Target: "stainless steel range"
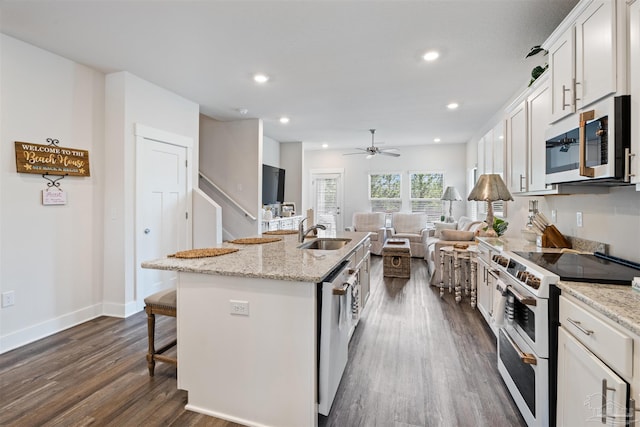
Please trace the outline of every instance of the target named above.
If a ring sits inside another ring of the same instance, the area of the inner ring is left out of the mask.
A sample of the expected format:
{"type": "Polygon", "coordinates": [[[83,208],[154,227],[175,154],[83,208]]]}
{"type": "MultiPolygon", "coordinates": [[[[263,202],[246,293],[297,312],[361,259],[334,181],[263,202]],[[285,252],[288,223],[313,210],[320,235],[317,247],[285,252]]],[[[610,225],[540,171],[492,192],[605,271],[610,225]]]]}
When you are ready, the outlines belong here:
{"type": "Polygon", "coordinates": [[[503,286],[503,294],[506,299],[505,318],[503,325],[498,331],[498,369],[522,415],[529,426],[544,426],[553,425],[553,414],[555,414],[555,358],[549,356],[557,354],[557,349],[550,349],[550,343],[557,342],[557,304],[550,303],[550,296],[558,289],[554,286],[560,277],[513,253],[505,252],[492,257],[493,266],[498,272],[499,281],[498,286],[503,286]]]}

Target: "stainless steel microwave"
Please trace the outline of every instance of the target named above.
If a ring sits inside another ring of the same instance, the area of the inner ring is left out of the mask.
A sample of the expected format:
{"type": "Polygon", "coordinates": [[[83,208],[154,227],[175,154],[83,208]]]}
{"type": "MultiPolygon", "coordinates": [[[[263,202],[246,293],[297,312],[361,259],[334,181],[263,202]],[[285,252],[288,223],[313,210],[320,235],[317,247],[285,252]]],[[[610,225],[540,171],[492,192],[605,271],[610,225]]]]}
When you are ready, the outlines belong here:
{"type": "Polygon", "coordinates": [[[569,117],[555,124],[547,131],[546,148],[546,184],[577,183],[585,181],[597,181],[603,183],[620,183],[629,182],[629,169],[631,126],[630,95],[609,97],[593,105],[593,109],[569,117]]]}

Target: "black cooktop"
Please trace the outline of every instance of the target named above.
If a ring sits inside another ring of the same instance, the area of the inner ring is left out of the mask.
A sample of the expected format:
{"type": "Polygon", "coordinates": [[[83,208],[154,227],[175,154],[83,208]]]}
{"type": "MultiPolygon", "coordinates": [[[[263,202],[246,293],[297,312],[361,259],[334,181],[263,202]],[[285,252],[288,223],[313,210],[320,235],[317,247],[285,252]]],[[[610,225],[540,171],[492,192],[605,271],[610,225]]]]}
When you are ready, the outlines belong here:
{"type": "Polygon", "coordinates": [[[563,253],[519,252],[513,252],[519,256],[559,276],[560,280],[569,281],[625,285],[631,285],[634,277],[640,277],[640,264],[599,253],[593,255],[587,254],[563,253]]]}

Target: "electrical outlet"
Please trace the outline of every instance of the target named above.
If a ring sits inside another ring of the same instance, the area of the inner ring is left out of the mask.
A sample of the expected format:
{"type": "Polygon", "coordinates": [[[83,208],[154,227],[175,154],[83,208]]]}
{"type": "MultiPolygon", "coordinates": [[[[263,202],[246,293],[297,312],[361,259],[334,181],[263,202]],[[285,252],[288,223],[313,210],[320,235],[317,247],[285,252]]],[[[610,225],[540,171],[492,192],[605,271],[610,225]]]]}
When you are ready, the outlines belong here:
{"type": "Polygon", "coordinates": [[[556,223],[557,223],[557,211],[556,209],[552,209],[551,212],[551,222],[556,223]]]}
{"type": "Polygon", "coordinates": [[[249,301],[230,300],[230,312],[232,315],[236,315],[249,316],[249,301]]]}
{"type": "Polygon", "coordinates": [[[576,221],[577,227],[582,227],[583,225],[583,219],[582,212],[577,212],[576,215],[576,221]]]}
{"type": "Polygon", "coordinates": [[[13,306],[15,303],[15,291],[8,291],[3,293],[2,294],[2,307],[6,307],[13,306]]]}

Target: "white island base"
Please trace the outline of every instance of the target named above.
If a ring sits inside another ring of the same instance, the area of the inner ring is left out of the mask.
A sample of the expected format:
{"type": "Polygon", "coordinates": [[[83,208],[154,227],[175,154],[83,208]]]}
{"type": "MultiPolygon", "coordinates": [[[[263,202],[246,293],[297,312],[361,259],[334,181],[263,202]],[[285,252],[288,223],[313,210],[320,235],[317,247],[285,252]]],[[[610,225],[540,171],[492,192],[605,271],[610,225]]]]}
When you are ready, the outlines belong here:
{"type": "Polygon", "coordinates": [[[267,279],[179,272],[177,291],[178,387],[189,392],[186,409],[249,426],[300,427],[317,425],[317,345],[316,338],[317,284],[311,283],[267,279]],[[234,314],[232,301],[248,302],[248,315],[234,314]]]}

